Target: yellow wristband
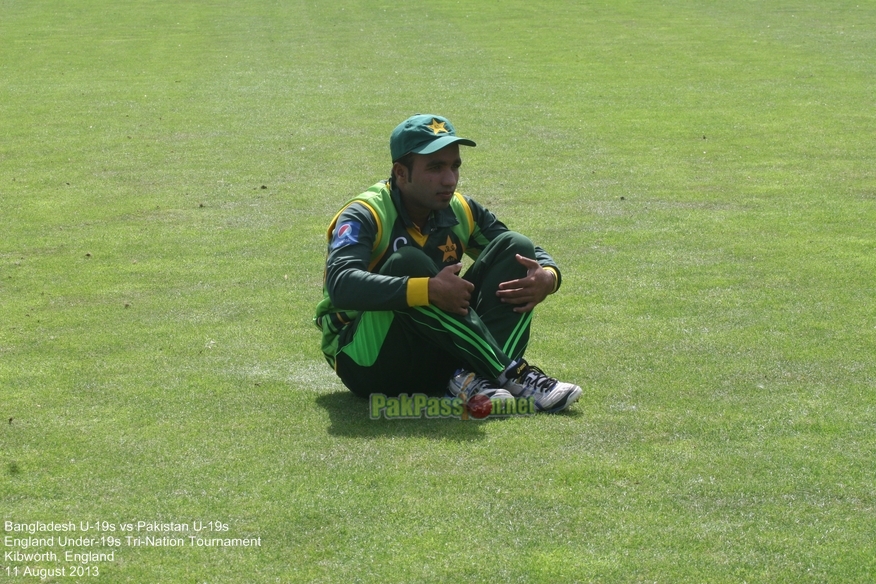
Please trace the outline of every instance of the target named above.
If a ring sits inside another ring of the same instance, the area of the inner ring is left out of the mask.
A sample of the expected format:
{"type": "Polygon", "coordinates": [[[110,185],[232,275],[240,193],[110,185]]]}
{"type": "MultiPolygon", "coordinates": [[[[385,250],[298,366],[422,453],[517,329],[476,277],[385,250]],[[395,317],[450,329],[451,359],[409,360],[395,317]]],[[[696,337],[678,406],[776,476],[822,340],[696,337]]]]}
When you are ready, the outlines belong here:
{"type": "Polygon", "coordinates": [[[406,297],[408,306],[425,306],[429,304],[428,287],[429,278],[409,278],[408,281],[406,293],[406,297]]]}
{"type": "Polygon", "coordinates": [[[553,289],[550,294],[552,294],[556,292],[558,288],[559,282],[559,277],[557,271],[552,267],[548,266],[543,268],[553,274],[554,280],[554,285],[553,289]]]}

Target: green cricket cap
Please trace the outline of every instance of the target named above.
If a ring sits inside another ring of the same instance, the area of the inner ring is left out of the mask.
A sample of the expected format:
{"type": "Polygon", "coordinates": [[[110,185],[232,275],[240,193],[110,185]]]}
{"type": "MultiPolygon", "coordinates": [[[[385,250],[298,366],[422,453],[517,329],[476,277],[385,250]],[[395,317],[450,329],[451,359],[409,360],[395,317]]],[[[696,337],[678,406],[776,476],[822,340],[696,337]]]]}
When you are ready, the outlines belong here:
{"type": "Polygon", "coordinates": [[[418,114],[409,118],[397,126],[391,134],[390,145],[392,159],[393,163],[409,153],[422,154],[431,154],[453,143],[469,146],[477,146],[474,141],[457,136],[454,128],[450,121],[443,117],[435,115],[418,114]]]}

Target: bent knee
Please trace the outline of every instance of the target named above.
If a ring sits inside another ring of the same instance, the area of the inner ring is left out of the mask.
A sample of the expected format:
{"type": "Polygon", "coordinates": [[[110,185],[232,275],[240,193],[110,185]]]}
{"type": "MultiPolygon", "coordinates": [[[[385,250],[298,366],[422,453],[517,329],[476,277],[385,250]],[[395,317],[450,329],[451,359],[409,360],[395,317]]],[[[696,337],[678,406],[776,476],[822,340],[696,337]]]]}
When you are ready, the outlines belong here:
{"type": "Polygon", "coordinates": [[[431,277],[437,275],[437,269],[434,263],[422,250],[409,246],[403,246],[394,252],[387,260],[380,270],[380,274],[392,276],[431,277]]]}

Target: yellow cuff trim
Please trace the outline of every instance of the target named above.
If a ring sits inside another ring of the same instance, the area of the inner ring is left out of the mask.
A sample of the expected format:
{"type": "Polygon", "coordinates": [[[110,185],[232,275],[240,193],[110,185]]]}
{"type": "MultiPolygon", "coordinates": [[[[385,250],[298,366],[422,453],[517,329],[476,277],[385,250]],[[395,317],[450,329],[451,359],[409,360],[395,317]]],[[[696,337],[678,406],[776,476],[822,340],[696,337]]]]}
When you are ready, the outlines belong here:
{"type": "Polygon", "coordinates": [[[552,267],[549,266],[544,268],[544,269],[549,271],[553,274],[554,278],[554,286],[552,292],[551,290],[551,294],[555,293],[557,291],[559,283],[559,276],[556,270],[552,267]]]}
{"type": "Polygon", "coordinates": [[[428,284],[429,278],[409,278],[406,293],[406,297],[408,306],[426,306],[429,304],[428,289],[428,284]]]}

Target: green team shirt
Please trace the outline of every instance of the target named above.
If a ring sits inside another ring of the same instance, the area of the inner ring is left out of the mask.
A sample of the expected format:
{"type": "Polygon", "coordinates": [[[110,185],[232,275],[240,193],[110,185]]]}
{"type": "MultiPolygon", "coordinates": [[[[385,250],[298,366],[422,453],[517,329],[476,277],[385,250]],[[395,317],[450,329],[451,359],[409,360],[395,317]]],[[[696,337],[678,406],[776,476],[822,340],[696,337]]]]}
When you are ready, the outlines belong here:
{"type": "MultiPolygon", "coordinates": [[[[327,233],[328,247],[324,281],[323,300],[318,304],[314,322],[323,334],[322,349],[329,363],[334,366],[338,333],[362,311],[388,311],[428,305],[428,278],[387,276],[378,273],[391,254],[402,246],[415,246],[433,260],[438,270],[461,261],[463,254],[476,259],[489,242],[509,230],[494,214],[473,200],[458,193],[449,207],[431,214],[423,231],[412,222],[403,206],[400,192],[387,181],[382,181],[348,203],[333,220],[327,233]]],[[[542,267],[553,270],[556,275],[555,292],[561,284],[561,274],[554,260],[542,248],[535,246],[536,259],[542,267]]]]}
{"type": "MultiPolygon", "coordinates": [[[[384,191],[390,196],[398,215],[391,226],[380,226],[391,229],[388,249],[376,261],[371,257],[378,233],[378,225],[372,212],[363,204],[354,202],[347,206],[337,218],[329,245],[325,276],[325,290],[335,307],[356,311],[405,309],[411,305],[411,294],[408,288],[410,278],[386,276],[377,273],[390,254],[402,246],[411,245],[420,249],[432,259],[439,270],[448,265],[460,262],[464,254],[476,259],[489,242],[509,229],[495,215],[472,199],[456,193],[455,197],[462,198],[470,213],[473,229],[468,239],[463,241],[454,227],[460,223],[451,207],[431,214],[423,233],[413,223],[404,208],[399,191],[394,187],[384,191]]],[[[536,259],[543,267],[553,269],[557,276],[557,289],[560,283],[560,271],[553,259],[543,249],[536,247],[536,259]]]]}

